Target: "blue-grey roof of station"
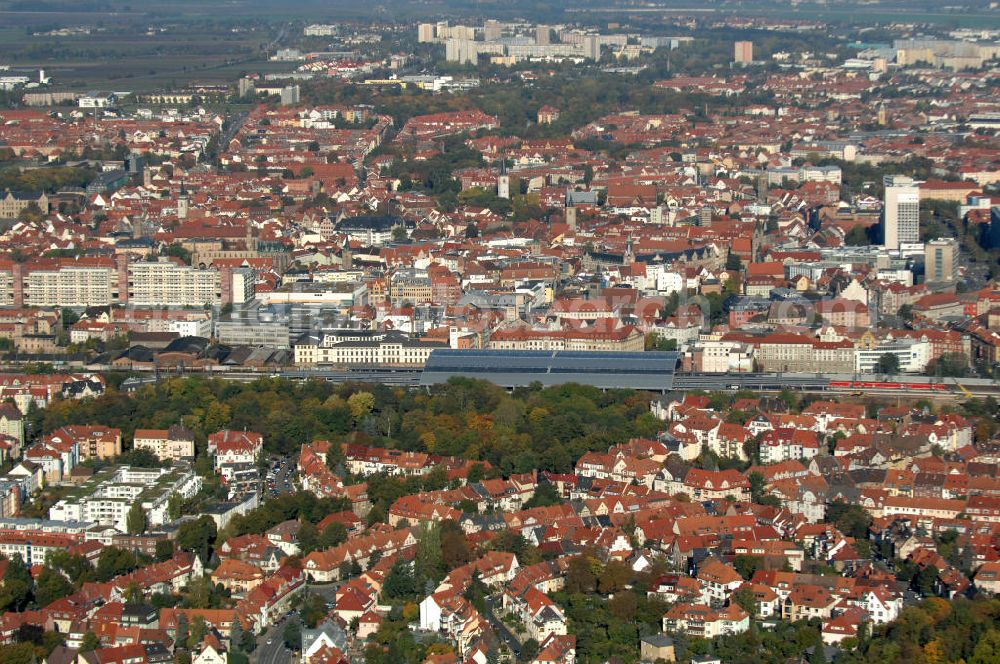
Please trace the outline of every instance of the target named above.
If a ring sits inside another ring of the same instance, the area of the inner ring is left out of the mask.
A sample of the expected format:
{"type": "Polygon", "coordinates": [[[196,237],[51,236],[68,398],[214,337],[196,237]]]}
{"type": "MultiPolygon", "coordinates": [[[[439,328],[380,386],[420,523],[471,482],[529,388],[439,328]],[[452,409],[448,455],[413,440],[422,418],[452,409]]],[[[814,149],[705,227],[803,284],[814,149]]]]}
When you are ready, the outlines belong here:
{"type": "Polygon", "coordinates": [[[472,350],[439,349],[432,352],[425,366],[420,384],[429,385],[443,382],[454,376],[480,377],[505,387],[527,386],[533,382],[551,385],[573,382],[607,389],[628,388],[664,391],[672,388],[674,372],[680,356],[674,352],[610,352],[554,351],[472,350]]]}

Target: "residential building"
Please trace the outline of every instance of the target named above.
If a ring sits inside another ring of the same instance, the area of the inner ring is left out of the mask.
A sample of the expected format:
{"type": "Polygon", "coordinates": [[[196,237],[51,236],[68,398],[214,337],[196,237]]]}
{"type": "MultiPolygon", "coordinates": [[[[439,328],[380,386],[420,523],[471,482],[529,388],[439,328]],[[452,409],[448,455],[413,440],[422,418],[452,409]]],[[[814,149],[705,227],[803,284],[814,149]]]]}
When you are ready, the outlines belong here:
{"type": "Polygon", "coordinates": [[[200,489],[203,480],[187,464],[177,463],[170,468],[141,468],[126,466],[110,466],[95,473],[92,478],[73,491],[72,495],[60,500],[49,509],[49,518],[60,520],[86,521],[115,528],[125,533],[127,516],[133,505],[140,504],[146,514],[146,522],[151,526],[158,526],[169,522],[168,501],[175,494],[185,499],[193,497],[200,489]]]}
{"type": "Polygon", "coordinates": [[[815,373],[849,373],[853,371],[855,363],[854,345],[849,341],[826,342],[791,334],[773,334],[755,341],[757,345],[756,361],[760,370],[769,371],[815,373]]]}
{"type": "Polygon", "coordinates": [[[737,41],[734,45],[734,62],[740,64],[749,63],[753,61],[753,42],[749,41],[737,41]]]}
{"type": "Polygon", "coordinates": [[[896,250],[900,249],[901,245],[918,243],[920,238],[919,233],[919,206],[920,194],[918,186],[911,178],[898,175],[891,175],[884,178],[885,191],[882,223],[884,236],[884,244],[887,249],[896,250]]]}
{"type": "Polygon", "coordinates": [[[924,252],[925,282],[946,283],[956,281],[958,266],[958,244],[954,238],[939,238],[926,243],[924,252]]]}
{"type": "Polygon", "coordinates": [[[857,348],[855,355],[855,371],[859,373],[880,373],[880,364],[884,356],[888,355],[895,356],[899,372],[906,373],[922,373],[926,368],[931,358],[931,348],[928,342],[907,338],[895,340],[878,344],[871,348],[857,348]]]}
{"type": "Polygon", "coordinates": [[[119,290],[117,269],[112,259],[82,257],[74,259],[41,259],[15,266],[14,281],[14,304],[18,306],[49,307],[74,307],[105,306],[117,301],[119,290]]]}
{"type": "Polygon", "coordinates": [[[0,218],[5,219],[14,219],[18,218],[19,214],[33,204],[36,205],[43,214],[47,214],[49,210],[49,201],[48,197],[44,192],[39,194],[13,191],[8,190],[4,192],[0,192],[0,218]]]}
{"type": "Polygon", "coordinates": [[[740,634],[749,629],[750,617],[740,606],[733,604],[718,610],[714,610],[707,605],[699,604],[681,603],[672,607],[663,617],[663,631],[683,632],[689,636],[710,639],[720,636],[740,634]]]}
{"type": "Polygon", "coordinates": [[[153,429],[136,429],[133,439],[133,449],[146,449],[153,453],[159,460],[172,460],[193,459],[195,455],[194,433],[181,425],[174,425],[165,430],[153,429]]]}
{"type": "Polygon", "coordinates": [[[73,443],[77,446],[80,459],[111,459],[122,454],[122,433],[120,429],[101,426],[73,425],[67,425],[57,429],[43,439],[46,444],[73,443]]]}
{"type": "MultiPolygon", "coordinates": [[[[24,444],[25,437],[23,416],[15,404],[7,403],[0,403],[0,436],[7,436],[17,441],[19,446],[24,444]]],[[[17,450],[19,457],[20,449],[17,450]]]]}
{"type": "Polygon", "coordinates": [[[141,261],[133,262],[128,265],[128,286],[127,301],[133,306],[151,306],[202,307],[207,304],[214,305],[223,303],[220,271],[194,268],[176,259],[162,258],[154,261],[141,261]]]}
{"type": "Polygon", "coordinates": [[[490,334],[489,348],[499,350],[553,350],[643,352],[644,348],[644,335],[632,325],[615,324],[608,319],[600,319],[591,326],[555,330],[518,327],[497,330],[490,334]]]}

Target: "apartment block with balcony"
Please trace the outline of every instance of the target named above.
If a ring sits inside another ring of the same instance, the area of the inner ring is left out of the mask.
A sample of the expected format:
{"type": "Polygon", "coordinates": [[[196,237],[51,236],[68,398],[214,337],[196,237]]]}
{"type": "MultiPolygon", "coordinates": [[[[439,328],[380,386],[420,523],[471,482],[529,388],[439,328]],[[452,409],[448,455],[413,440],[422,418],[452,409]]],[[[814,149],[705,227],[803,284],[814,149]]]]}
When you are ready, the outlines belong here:
{"type": "Polygon", "coordinates": [[[198,269],[170,259],[161,259],[154,261],[141,261],[128,264],[128,303],[134,306],[156,306],[199,307],[221,304],[223,297],[220,271],[198,269]]]}

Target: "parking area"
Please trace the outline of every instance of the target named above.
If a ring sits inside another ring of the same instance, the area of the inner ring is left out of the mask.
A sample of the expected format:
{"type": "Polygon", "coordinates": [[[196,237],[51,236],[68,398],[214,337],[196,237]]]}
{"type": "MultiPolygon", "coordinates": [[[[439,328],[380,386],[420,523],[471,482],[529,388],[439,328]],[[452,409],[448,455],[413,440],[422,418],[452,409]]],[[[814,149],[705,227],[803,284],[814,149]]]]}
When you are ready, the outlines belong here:
{"type": "Polygon", "coordinates": [[[294,463],[287,457],[272,455],[268,460],[268,468],[264,479],[266,495],[269,497],[275,497],[282,494],[295,492],[294,479],[294,463]]]}

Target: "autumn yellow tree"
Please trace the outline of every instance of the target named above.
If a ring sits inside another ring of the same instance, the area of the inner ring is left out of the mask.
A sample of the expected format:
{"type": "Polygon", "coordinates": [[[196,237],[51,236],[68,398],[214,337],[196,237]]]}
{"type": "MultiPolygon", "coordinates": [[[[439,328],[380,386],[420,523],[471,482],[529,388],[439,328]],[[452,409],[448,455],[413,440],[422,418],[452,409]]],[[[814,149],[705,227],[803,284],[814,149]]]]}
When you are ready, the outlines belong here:
{"type": "Polygon", "coordinates": [[[369,392],[362,392],[352,394],[347,401],[352,416],[356,422],[359,422],[365,417],[373,411],[375,404],[375,400],[374,395],[369,392]]]}

